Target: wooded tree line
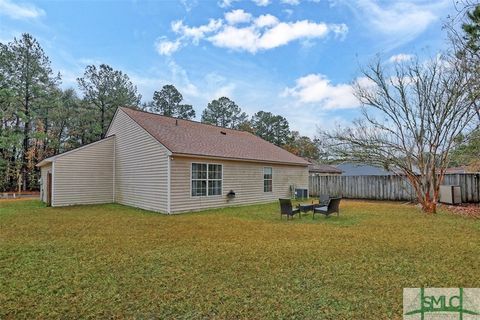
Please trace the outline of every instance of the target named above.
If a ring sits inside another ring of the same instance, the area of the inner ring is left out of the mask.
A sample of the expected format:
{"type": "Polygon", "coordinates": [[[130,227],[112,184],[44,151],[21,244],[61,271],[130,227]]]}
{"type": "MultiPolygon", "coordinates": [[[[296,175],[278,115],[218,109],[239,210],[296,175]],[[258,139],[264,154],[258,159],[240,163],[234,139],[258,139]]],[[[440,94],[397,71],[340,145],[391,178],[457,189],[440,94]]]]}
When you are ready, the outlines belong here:
{"type": "MultiPolygon", "coordinates": [[[[250,117],[231,99],[224,97],[210,101],[201,115],[201,121],[220,126],[249,131],[298,155],[310,158],[369,163],[387,168],[400,169],[411,181],[425,211],[434,212],[442,175],[449,165],[470,165],[480,170],[480,130],[478,124],[480,120],[480,5],[466,7],[466,14],[459,28],[450,25],[451,50],[441,57],[425,63],[416,59],[391,66],[386,65],[379,60],[363,68],[362,72],[367,84],[355,84],[355,95],[363,103],[362,117],[350,127],[320,134],[321,139],[312,139],[290,130],[287,118],[265,111],[259,111],[250,117]]],[[[193,106],[184,103],[182,94],[172,85],[166,85],[154,93],[151,101],[144,102],[128,75],[105,64],[87,66],[82,76],[77,79],[77,88],[61,89],[61,76],[52,70],[50,61],[38,42],[29,33],[6,44],[0,43],[0,190],[33,190],[38,188],[38,171],[35,166],[42,159],[100,139],[104,136],[117,106],[125,106],[186,119],[193,119],[196,115],[193,106]]]]}
{"type": "MultiPolygon", "coordinates": [[[[193,106],[183,103],[182,94],[172,85],[166,85],[154,93],[151,101],[142,103],[142,98],[128,75],[105,64],[87,66],[82,76],[77,79],[77,88],[61,89],[61,74],[53,72],[49,59],[36,39],[31,34],[24,34],[19,38],[5,44],[0,42],[0,191],[16,190],[21,191],[38,189],[39,170],[34,166],[44,158],[61,153],[103,138],[110,122],[117,107],[124,106],[185,119],[193,119],[196,115],[193,106]]],[[[226,97],[222,97],[209,103],[201,116],[202,122],[235,129],[246,130],[302,156],[317,158],[318,154],[314,141],[295,132],[290,131],[288,122],[284,117],[260,110],[250,117],[233,101],[226,97]]]]}
{"type": "Polygon", "coordinates": [[[75,89],[60,89],[61,75],[53,72],[50,61],[37,40],[27,33],[21,36],[6,44],[0,43],[0,155],[0,190],[34,190],[38,188],[38,171],[35,166],[42,159],[100,139],[104,134],[115,109],[118,105],[139,106],[141,97],[127,75],[106,65],[94,66],[87,66],[83,77],[78,79],[78,88],[83,95],[80,99],[75,89]]]}

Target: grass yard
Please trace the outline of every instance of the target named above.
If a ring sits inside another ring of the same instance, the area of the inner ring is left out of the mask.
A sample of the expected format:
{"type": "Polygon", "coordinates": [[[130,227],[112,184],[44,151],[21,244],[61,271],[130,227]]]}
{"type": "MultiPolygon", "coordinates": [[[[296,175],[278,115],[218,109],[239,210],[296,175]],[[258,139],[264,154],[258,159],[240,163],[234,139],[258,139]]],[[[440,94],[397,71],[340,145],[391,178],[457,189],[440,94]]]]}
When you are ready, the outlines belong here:
{"type": "Polygon", "coordinates": [[[114,204],[63,208],[47,208],[38,201],[7,201],[0,201],[0,318],[71,318],[212,319],[262,318],[273,319],[397,319],[402,317],[402,287],[480,287],[480,220],[464,218],[441,212],[431,217],[422,215],[416,207],[388,202],[343,201],[341,205],[341,216],[327,219],[319,215],[313,222],[310,215],[291,221],[280,221],[277,203],[172,216],[162,215],[114,204]]]}

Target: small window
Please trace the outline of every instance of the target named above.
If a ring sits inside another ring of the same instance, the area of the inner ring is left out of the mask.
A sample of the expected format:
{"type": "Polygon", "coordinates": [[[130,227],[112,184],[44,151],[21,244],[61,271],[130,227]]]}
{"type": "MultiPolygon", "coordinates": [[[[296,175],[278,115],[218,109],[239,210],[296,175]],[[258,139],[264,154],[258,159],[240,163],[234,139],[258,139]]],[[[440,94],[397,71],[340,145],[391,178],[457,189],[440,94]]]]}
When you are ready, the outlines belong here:
{"type": "Polygon", "coordinates": [[[191,196],[207,196],[221,195],[222,191],[222,165],[216,164],[192,163],[191,188],[191,196]]]}
{"type": "Polygon", "coordinates": [[[263,171],[264,177],[264,192],[272,192],[272,187],[273,183],[272,182],[273,178],[272,169],[271,167],[265,167],[263,171]]]}

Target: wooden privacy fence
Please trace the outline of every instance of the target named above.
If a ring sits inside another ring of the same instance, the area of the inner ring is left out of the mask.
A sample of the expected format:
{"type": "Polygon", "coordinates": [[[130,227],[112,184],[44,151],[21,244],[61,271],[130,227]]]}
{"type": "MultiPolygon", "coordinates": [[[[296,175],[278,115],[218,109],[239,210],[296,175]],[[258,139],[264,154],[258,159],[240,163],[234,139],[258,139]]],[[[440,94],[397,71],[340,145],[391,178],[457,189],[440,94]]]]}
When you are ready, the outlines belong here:
{"type": "MultiPolygon", "coordinates": [[[[327,194],[333,196],[341,196],[347,198],[385,200],[399,200],[408,201],[416,199],[415,191],[407,179],[403,176],[398,176],[393,175],[389,176],[309,176],[309,192],[311,196],[317,196],[321,194],[327,194]]],[[[480,202],[480,174],[476,173],[474,174],[447,174],[444,179],[443,184],[448,185],[459,185],[461,188],[462,198],[462,202],[480,202]]]]}

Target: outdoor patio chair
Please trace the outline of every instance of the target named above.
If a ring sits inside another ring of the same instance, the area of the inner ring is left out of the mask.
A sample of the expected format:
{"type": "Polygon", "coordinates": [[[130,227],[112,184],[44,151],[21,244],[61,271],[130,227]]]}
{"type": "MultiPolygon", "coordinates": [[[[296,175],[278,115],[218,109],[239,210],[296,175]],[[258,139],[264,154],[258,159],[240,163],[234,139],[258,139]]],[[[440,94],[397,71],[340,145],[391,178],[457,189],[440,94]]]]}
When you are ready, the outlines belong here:
{"type": "Polygon", "coordinates": [[[321,194],[320,196],[319,194],[319,205],[322,206],[328,206],[330,200],[330,196],[325,194],[321,194]]]}
{"type": "Polygon", "coordinates": [[[292,203],[290,199],[279,199],[280,204],[281,216],[281,220],[283,215],[287,215],[287,221],[289,217],[292,217],[293,218],[295,214],[300,214],[300,209],[298,208],[293,209],[292,203]]]}
{"type": "Polygon", "coordinates": [[[341,199],[342,198],[331,198],[329,201],[328,205],[324,206],[318,206],[314,208],[313,213],[313,220],[314,218],[316,213],[323,214],[327,217],[331,214],[336,212],[338,217],[339,213],[339,206],[341,199]]]}

